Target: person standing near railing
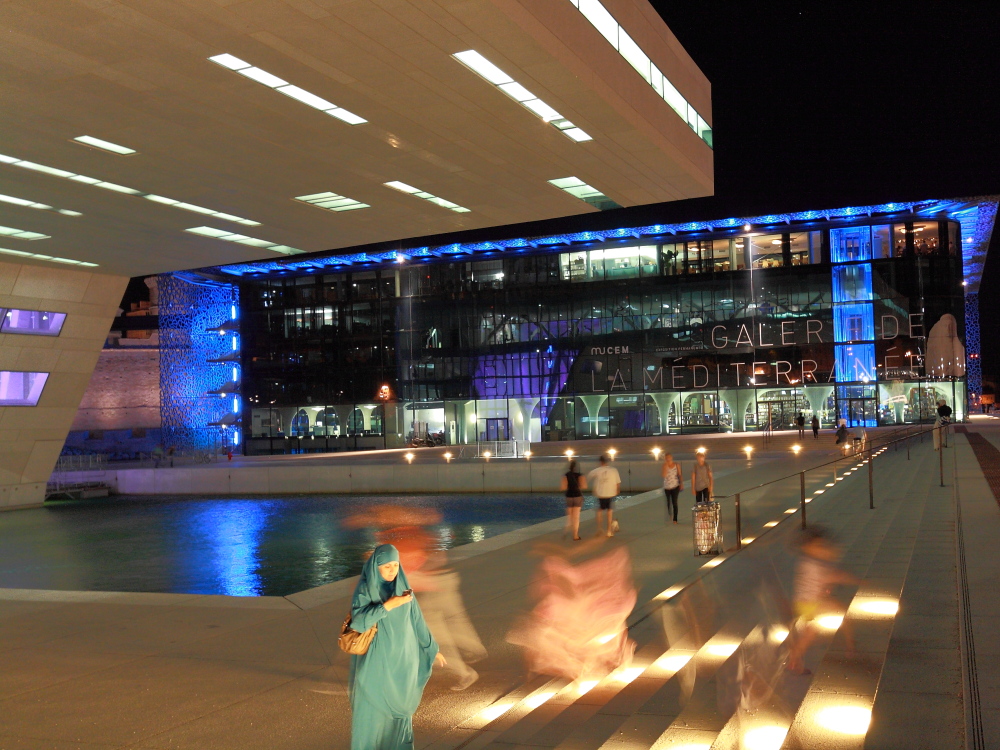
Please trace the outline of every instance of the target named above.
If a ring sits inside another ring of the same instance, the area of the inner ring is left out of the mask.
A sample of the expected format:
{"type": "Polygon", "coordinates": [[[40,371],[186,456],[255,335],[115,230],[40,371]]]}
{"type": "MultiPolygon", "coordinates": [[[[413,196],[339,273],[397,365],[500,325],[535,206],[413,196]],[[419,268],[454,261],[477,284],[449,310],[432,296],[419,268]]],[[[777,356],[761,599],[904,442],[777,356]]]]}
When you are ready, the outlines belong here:
{"type": "Polygon", "coordinates": [[[709,502],[712,498],[714,487],[714,478],[710,464],[707,461],[704,453],[697,454],[692,474],[692,488],[695,498],[696,503],[709,502]]]}
{"type": "Polygon", "coordinates": [[[674,462],[672,453],[665,453],[661,472],[666,503],[666,520],[670,520],[672,514],[673,525],[678,523],[678,493],[683,490],[683,473],[680,464],[674,462]]]}

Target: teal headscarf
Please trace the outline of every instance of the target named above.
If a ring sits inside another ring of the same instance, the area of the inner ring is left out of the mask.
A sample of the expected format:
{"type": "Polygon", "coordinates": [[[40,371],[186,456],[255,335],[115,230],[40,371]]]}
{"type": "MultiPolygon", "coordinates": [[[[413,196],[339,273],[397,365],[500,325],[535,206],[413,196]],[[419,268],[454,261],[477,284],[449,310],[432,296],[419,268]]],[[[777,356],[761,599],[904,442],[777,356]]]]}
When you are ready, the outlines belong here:
{"type": "Polygon", "coordinates": [[[382,604],[393,596],[400,596],[410,587],[401,564],[395,581],[384,581],[377,566],[399,560],[398,550],[392,545],[378,546],[365,564],[353,597],[351,611],[351,628],[361,633],[377,623],[378,630],[367,654],[351,657],[349,688],[352,710],[352,750],[409,750],[413,743],[412,716],[418,706],[439,647],[428,630],[416,598],[388,612],[382,604]]]}

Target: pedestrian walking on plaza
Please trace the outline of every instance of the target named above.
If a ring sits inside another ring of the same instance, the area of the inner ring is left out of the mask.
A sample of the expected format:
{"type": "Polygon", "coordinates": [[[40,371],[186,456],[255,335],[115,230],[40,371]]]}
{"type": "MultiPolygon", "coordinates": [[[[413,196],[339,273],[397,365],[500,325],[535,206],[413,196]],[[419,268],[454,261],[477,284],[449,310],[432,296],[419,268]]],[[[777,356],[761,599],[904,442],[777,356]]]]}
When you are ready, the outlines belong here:
{"type": "Polygon", "coordinates": [[[805,417],[803,412],[800,412],[796,418],[796,423],[798,430],[798,437],[803,440],[805,433],[805,417]]]}
{"type": "Polygon", "coordinates": [[[937,451],[941,446],[948,447],[948,426],[951,420],[952,410],[947,404],[944,398],[937,400],[937,418],[934,424],[934,450],[937,451]]]}
{"type": "Polygon", "coordinates": [[[836,436],[836,444],[841,444],[846,442],[848,438],[848,433],[845,420],[840,420],[835,434],[836,436]]]}
{"type": "Polygon", "coordinates": [[[678,524],[678,493],[683,490],[683,473],[680,464],[674,462],[672,454],[665,454],[661,472],[666,503],[666,513],[668,522],[671,518],[674,524],[678,524]]]}
{"type": "Polygon", "coordinates": [[[609,465],[607,457],[603,454],[599,460],[601,464],[587,475],[587,481],[599,505],[596,516],[597,520],[597,535],[600,536],[602,532],[602,516],[606,518],[605,532],[607,537],[613,536],[613,515],[612,502],[620,493],[621,479],[617,470],[609,465]]]}
{"type": "Polygon", "coordinates": [[[811,426],[814,437],[814,439],[818,439],[820,427],[820,421],[817,415],[813,415],[811,422],[811,426]]]}
{"type": "Polygon", "coordinates": [[[576,460],[570,460],[569,469],[563,477],[561,483],[561,489],[565,492],[567,520],[567,530],[571,530],[573,539],[577,541],[581,539],[579,532],[580,515],[583,502],[582,491],[587,489],[587,480],[578,470],[578,466],[576,460]]]}
{"type": "Polygon", "coordinates": [[[377,630],[366,653],[351,656],[348,687],[352,714],[351,750],[413,750],[412,716],[419,705],[423,691],[434,666],[445,667],[446,663],[424,620],[422,612],[410,589],[405,573],[399,563],[399,553],[393,545],[384,544],[377,547],[364,566],[352,600],[350,628],[360,634],[377,625],[377,630]]]}
{"type": "Polygon", "coordinates": [[[692,474],[692,489],[695,497],[696,503],[708,502],[712,499],[714,487],[714,478],[710,464],[707,461],[704,453],[697,454],[692,474]]]}

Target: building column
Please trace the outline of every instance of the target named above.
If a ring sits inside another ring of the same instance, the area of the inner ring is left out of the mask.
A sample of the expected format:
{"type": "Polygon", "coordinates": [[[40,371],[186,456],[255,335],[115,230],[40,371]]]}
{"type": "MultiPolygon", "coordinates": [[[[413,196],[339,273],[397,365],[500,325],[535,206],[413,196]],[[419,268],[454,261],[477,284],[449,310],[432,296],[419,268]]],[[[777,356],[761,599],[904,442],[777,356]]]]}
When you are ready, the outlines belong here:
{"type": "Polygon", "coordinates": [[[7,333],[0,337],[0,371],[45,373],[47,377],[35,406],[17,405],[0,406],[0,506],[38,505],[45,500],[46,485],[55,466],[108,334],[128,281],[127,277],[45,266],[0,262],[0,307],[66,313],[60,335],[52,336],[7,333]]]}
{"type": "Polygon", "coordinates": [[[669,434],[669,413],[671,404],[676,404],[675,413],[679,420],[680,416],[680,393],[673,391],[662,391],[658,392],[649,393],[659,412],[661,430],[662,434],[669,434]]]}

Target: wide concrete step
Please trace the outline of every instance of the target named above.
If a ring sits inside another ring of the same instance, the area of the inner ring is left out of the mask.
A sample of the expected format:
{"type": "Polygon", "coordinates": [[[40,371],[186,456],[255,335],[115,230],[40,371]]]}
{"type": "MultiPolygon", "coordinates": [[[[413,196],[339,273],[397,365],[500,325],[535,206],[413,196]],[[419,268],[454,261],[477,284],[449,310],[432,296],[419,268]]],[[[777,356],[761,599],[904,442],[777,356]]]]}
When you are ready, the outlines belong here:
{"type": "MultiPolygon", "coordinates": [[[[787,588],[793,562],[779,533],[769,544],[753,543],[726,565],[710,569],[686,590],[637,608],[629,632],[639,645],[633,662],[598,681],[578,682],[537,678],[512,691],[429,747],[435,748],[557,748],[564,750],[689,747],[724,750],[747,747],[747,735],[771,747],[809,747],[817,731],[830,733],[822,747],[857,747],[857,735],[845,735],[842,742],[835,731],[823,729],[817,714],[845,685],[852,690],[844,715],[853,720],[870,709],[892,630],[891,602],[898,602],[906,570],[899,557],[905,557],[914,521],[904,512],[901,498],[919,496],[934,474],[929,442],[908,461],[898,451],[875,453],[879,497],[894,496],[879,512],[868,511],[856,498],[868,492],[864,459],[845,466],[826,498],[814,493],[810,518],[832,529],[846,549],[843,565],[864,580],[859,588],[844,600],[844,625],[821,632],[806,657],[814,676],[793,676],[782,670],[791,620],[786,601],[762,605],[756,583],[768,565],[787,588]],[[850,650],[845,635],[850,627],[855,642],[850,650]],[[712,605],[697,612],[697,602],[714,601],[712,605]]],[[[789,539],[790,522],[780,525],[789,539]]]]}

